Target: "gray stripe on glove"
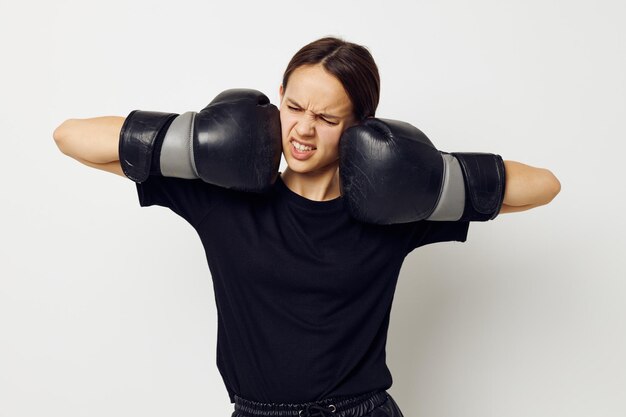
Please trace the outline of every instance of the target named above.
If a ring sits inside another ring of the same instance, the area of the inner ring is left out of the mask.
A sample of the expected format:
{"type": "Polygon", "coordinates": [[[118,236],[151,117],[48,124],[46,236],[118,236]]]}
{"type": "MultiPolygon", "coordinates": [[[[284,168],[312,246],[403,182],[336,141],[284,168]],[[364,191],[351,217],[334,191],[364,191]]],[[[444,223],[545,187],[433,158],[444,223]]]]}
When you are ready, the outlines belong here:
{"type": "Polygon", "coordinates": [[[458,160],[453,155],[441,152],[441,155],[444,162],[444,182],[440,196],[435,209],[431,215],[425,220],[442,221],[456,221],[460,219],[464,213],[465,203],[465,186],[463,173],[458,160]]]}
{"type": "Polygon", "coordinates": [[[166,133],[161,150],[160,161],[160,166],[163,176],[191,179],[199,178],[196,168],[193,151],[193,129],[196,112],[190,111],[176,117],[169,127],[166,133]]]}

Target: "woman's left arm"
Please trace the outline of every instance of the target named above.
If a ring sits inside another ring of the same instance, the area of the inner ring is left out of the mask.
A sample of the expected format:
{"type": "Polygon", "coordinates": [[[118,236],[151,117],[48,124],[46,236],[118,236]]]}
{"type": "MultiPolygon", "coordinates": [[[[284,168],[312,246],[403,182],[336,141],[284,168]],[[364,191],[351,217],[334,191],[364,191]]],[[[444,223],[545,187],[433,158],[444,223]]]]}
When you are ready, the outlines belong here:
{"type": "Polygon", "coordinates": [[[502,207],[499,213],[508,213],[524,211],[543,205],[545,205],[552,201],[560,191],[561,185],[559,181],[553,173],[547,169],[533,167],[519,162],[504,160],[505,172],[505,192],[502,207]]]}

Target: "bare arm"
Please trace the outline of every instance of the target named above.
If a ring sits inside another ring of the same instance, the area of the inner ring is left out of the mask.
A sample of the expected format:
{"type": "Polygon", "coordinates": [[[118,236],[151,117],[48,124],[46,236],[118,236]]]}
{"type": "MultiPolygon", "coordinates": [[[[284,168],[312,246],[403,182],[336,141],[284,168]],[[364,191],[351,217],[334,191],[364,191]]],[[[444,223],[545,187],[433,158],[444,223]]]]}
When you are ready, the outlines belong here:
{"type": "Polygon", "coordinates": [[[68,119],[55,129],[53,136],[55,142],[62,153],[88,166],[117,174],[127,178],[123,172],[120,164],[118,151],[120,131],[126,117],[116,116],[103,116],[86,119],[68,119]]]}
{"type": "Polygon", "coordinates": [[[506,177],[505,192],[503,204],[500,213],[508,213],[524,211],[540,206],[545,205],[552,201],[561,189],[561,185],[558,179],[550,170],[543,168],[538,168],[514,161],[504,161],[505,165],[506,177]]]}

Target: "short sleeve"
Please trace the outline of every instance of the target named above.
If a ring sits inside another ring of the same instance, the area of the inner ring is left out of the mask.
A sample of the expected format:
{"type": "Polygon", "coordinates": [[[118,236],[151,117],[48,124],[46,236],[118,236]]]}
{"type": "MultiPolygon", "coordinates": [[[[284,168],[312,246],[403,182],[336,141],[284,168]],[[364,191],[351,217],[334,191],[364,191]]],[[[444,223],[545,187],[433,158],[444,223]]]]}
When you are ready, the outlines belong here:
{"type": "Polygon", "coordinates": [[[434,243],[451,241],[466,242],[470,221],[433,221],[423,220],[409,223],[409,237],[406,255],[418,247],[434,243]]]}
{"type": "Polygon", "coordinates": [[[194,227],[198,224],[217,202],[220,194],[220,187],[205,182],[200,179],[188,179],[150,175],[147,180],[141,183],[135,183],[138,195],[140,206],[144,207],[148,206],[157,205],[169,208],[174,212],[189,222],[194,227]]]}

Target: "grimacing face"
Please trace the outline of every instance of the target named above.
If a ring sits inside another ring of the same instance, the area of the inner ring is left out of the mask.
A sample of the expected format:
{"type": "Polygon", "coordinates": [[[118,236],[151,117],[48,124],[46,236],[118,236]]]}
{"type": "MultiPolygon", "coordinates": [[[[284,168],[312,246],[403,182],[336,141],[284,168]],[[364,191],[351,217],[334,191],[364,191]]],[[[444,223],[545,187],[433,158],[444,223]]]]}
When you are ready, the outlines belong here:
{"type": "Polygon", "coordinates": [[[339,80],[326,71],[321,65],[312,65],[302,66],[293,71],[284,92],[282,84],[279,89],[280,103],[280,114],[283,152],[287,163],[291,170],[302,173],[331,170],[335,171],[339,164],[339,142],[342,132],[349,127],[356,123],[353,113],[352,103],[339,80]],[[305,160],[299,160],[293,156],[293,139],[315,148],[310,157],[305,160]]]}

